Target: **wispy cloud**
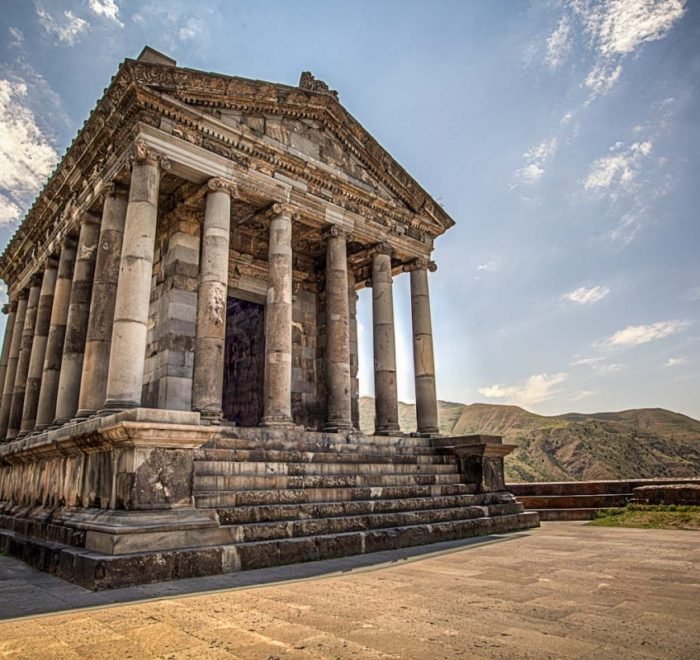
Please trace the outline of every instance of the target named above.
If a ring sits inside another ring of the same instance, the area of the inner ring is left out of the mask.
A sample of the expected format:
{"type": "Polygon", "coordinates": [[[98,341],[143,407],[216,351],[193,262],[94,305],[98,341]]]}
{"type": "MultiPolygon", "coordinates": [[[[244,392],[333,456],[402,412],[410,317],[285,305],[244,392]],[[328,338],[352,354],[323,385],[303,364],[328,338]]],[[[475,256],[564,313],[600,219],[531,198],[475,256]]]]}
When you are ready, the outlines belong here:
{"type": "Polygon", "coordinates": [[[667,367],[671,367],[678,366],[682,365],[686,363],[686,360],[683,358],[670,357],[665,363],[664,366],[667,367]]]}
{"type": "Polygon", "coordinates": [[[40,188],[58,160],[58,155],[48,137],[38,125],[34,114],[27,104],[27,82],[22,79],[0,79],[0,223],[5,224],[18,220],[21,212],[21,207],[28,196],[33,196],[40,188]]]}
{"type": "Polygon", "coordinates": [[[24,43],[25,38],[23,31],[16,27],[9,27],[8,30],[11,36],[11,40],[8,45],[13,48],[21,47],[24,43]]]}
{"type": "Polygon", "coordinates": [[[595,394],[595,392],[590,390],[582,390],[570,396],[569,401],[576,402],[589,397],[595,394]]]}
{"type": "Polygon", "coordinates": [[[597,286],[589,288],[583,286],[566,293],[562,297],[567,300],[579,304],[588,304],[600,301],[610,293],[610,288],[606,286],[597,286]]]}
{"type": "Polygon", "coordinates": [[[640,167],[643,159],[650,155],[652,148],[652,142],[647,140],[643,142],[636,142],[627,147],[622,142],[618,142],[610,148],[611,153],[594,161],[584,185],[587,190],[594,190],[603,191],[609,194],[614,194],[618,191],[627,191],[633,183],[640,167]]]}
{"type": "Polygon", "coordinates": [[[477,265],[476,270],[482,272],[495,272],[499,270],[499,266],[498,262],[494,259],[487,260],[487,262],[477,265]]]}
{"type": "Polygon", "coordinates": [[[551,69],[556,69],[560,67],[568,57],[572,47],[571,32],[572,32],[570,22],[568,16],[563,16],[560,21],[557,27],[547,39],[547,51],[545,59],[546,65],[551,69]]]}
{"type": "Polygon", "coordinates": [[[524,166],[520,169],[516,171],[516,177],[522,184],[532,184],[537,182],[545,173],[544,164],[556,153],[557,147],[557,138],[553,138],[543,141],[534,146],[523,154],[524,162],[524,166]]]}
{"type": "Polygon", "coordinates": [[[89,0],[88,5],[92,12],[97,15],[105,18],[115,23],[120,27],[123,27],[124,25],[119,18],[119,7],[116,0],[89,0]]]}
{"type": "Polygon", "coordinates": [[[557,386],[564,382],[569,376],[565,373],[548,374],[543,373],[530,376],[525,382],[517,385],[508,385],[498,384],[478,389],[479,393],[488,398],[505,400],[516,405],[532,405],[550,399],[558,393],[557,386]]]}
{"type": "Polygon", "coordinates": [[[40,23],[46,32],[57,37],[60,42],[72,46],[77,40],[80,34],[87,30],[89,23],[69,10],[63,11],[63,18],[57,19],[42,7],[37,5],[36,12],[40,23]]]}
{"type": "Polygon", "coordinates": [[[687,321],[683,320],[673,320],[671,321],[663,321],[645,325],[630,325],[623,329],[616,332],[608,338],[602,341],[601,345],[609,347],[618,347],[635,346],[662,339],[685,329],[691,324],[687,321]]]}
{"type": "Polygon", "coordinates": [[[572,362],[572,366],[583,366],[592,365],[600,362],[605,360],[606,358],[602,356],[598,356],[596,357],[591,357],[579,358],[572,362]]]}

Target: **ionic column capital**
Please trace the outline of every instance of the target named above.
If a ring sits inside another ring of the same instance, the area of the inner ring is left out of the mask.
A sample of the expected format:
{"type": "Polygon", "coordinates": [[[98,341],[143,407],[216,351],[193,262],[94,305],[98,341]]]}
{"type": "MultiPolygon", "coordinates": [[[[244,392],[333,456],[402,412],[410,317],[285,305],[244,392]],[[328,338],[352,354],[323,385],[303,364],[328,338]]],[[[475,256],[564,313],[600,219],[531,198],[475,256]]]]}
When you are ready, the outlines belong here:
{"type": "Polygon", "coordinates": [[[222,178],[223,177],[215,177],[208,180],[206,186],[206,193],[213,192],[223,192],[228,194],[232,198],[237,199],[239,195],[237,185],[234,181],[222,178]]]}
{"type": "Polygon", "coordinates": [[[7,314],[11,313],[16,312],[17,304],[17,303],[13,301],[3,305],[2,309],[2,313],[7,315],[7,314]]]}
{"type": "Polygon", "coordinates": [[[375,245],[368,250],[368,256],[373,257],[377,255],[386,255],[390,257],[394,255],[394,248],[387,242],[380,242],[375,245]]]}
{"type": "Polygon", "coordinates": [[[336,238],[340,237],[345,239],[346,241],[350,240],[352,236],[352,232],[338,225],[331,225],[325,228],[321,234],[322,241],[326,241],[330,238],[336,238]]]}
{"type": "Polygon", "coordinates": [[[162,171],[166,171],[170,169],[171,163],[168,157],[155,150],[151,147],[143,140],[136,140],[133,145],[130,153],[128,159],[130,166],[133,162],[144,163],[149,163],[157,165],[162,171]]]}
{"type": "Polygon", "coordinates": [[[109,196],[118,197],[128,197],[128,187],[116,181],[109,181],[104,187],[102,193],[103,203],[105,198],[109,196]]]}
{"type": "Polygon", "coordinates": [[[265,216],[269,219],[279,216],[285,216],[289,217],[293,220],[299,220],[300,215],[292,205],[288,203],[274,202],[265,213],[265,216]]]}
{"type": "Polygon", "coordinates": [[[40,286],[41,284],[42,279],[43,275],[43,272],[35,272],[30,278],[29,285],[30,283],[30,287],[40,286]]]}
{"type": "Polygon", "coordinates": [[[404,264],[403,269],[404,272],[410,272],[418,270],[426,270],[434,273],[437,269],[437,264],[433,261],[431,261],[422,257],[419,257],[406,264],[404,264]]]}

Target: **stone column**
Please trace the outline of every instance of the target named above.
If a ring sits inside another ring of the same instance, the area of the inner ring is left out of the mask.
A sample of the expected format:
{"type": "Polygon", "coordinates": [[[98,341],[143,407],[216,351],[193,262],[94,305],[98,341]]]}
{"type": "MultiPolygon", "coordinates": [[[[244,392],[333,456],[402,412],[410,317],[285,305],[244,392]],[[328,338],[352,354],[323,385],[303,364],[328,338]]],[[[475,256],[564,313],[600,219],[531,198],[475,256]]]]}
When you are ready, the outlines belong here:
{"type": "Polygon", "coordinates": [[[431,435],[439,433],[432,331],[428,279],[428,269],[433,273],[436,268],[435,264],[422,259],[416,259],[407,269],[410,273],[415,385],[417,428],[418,433],[431,435]]]}
{"type": "Polygon", "coordinates": [[[351,413],[353,428],[360,429],[359,408],[359,383],[358,379],[359,361],[359,350],[357,316],[357,305],[358,295],[356,289],[356,277],[352,269],[348,269],[348,294],[349,316],[350,358],[351,396],[351,413]]]}
{"type": "Polygon", "coordinates": [[[113,182],[105,193],[90,305],[80,388],[77,417],[83,419],[98,412],[104,405],[105,401],[117,286],[127,206],[127,190],[113,182]]]}
{"type": "Polygon", "coordinates": [[[117,410],[139,406],[141,402],[147,338],[147,329],[158,206],[158,196],[161,171],[169,168],[169,161],[151,150],[143,142],[137,142],[134,151],[128,204],[127,208],[116,298],[105,403],[104,408],[108,410],[117,410]]]}
{"type": "Polygon", "coordinates": [[[283,204],[274,204],[271,210],[272,217],[270,225],[268,277],[268,285],[265,315],[264,413],[262,424],[266,426],[289,426],[293,424],[291,413],[291,368],[292,346],[292,214],[290,206],[283,204]]]}
{"type": "Polygon", "coordinates": [[[198,292],[192,399],[192,409],[200,412],[203,421],[219,423],[222,416],[224,369],[224,352],[226,324],[231,208],[231,195],[236,193],[235,183],[216,178],[208,181],[204,222],[202,229],[202,243],[198,292]]]}
{"type": "Polygon", "coordinates": [[[62,363],[67,320],[69,309],[73,275],[75,264],[77,240],[75,236],[69,235],[63,239],[60,253],[47,342],[37,412],[35,430],[43,430],[53,423],[55,416],[59,380],[62,363]]]}
{"type": "Polygon", "coordinates": [[[81,220],[75,265],[71,289],[70,300],[59,380],[54,425],[61,425],[72,419],[77,412],[80,389],[91,297],[100,227],[98,218],[86,213],[81,220]]]}
{"type": "Polygon", "coordinates": [[[22,416],[28,371],[32,348],[36,318],[41,288],[41,274],[35,274],[32,278],[21,339],[21,347],[17,363],[17,368],[8,425],[7,440],[14,439],[19,434],[22,416]]]}
{"type": "Polygon", "coordinates": [[[400,433],[398,417],[398,402],[396,372],[396,356],[394,323],[391,256],[393,250],[387,245],[383,244],[376,247],[372,259],[373,332],[375,388],[375,408],[376,414],[375,431],[376,435],[390,435],[400,433]]]}
{"type": "Polygon", "coordinates": [[[328,230],[326,237],[326,265],[325,288],[326,322],[326,384],[327,394],[325,431],[339,431],[352,429],[350,357],[347,244],[347,233],[335,225],[328,230]]]}
{"type": "MultiPolygon", "coordinates": [[[[3,306],[2,311],[7,317],[1,355],[0,356],[0,387],[4,388],[4,384],[7,371],[7,366],[8,362],[16,312],[16,303],[8,303],[3,306]]],[[[2,399],[2,392],[0,389],[0,402],[2,399]]]]}
{"type": "Polygon", "coordinates": [[[3,394],[0,406],[0,442],[4,440],[7,434],[10,410],[15,379],[17,363],[27,303],[27,292],[20,293],[18,302],[10,302],[10,315],[8,319],[7,330],[11,330],[11,338],[8,355],[7,366],[3,383],[3,394]],[[14,319],[10,327],[10,318],[14,319]]]}
{"type": "Polygon", "coordinates": [[[57,279],[57,260],[52,257],[48,261],[44,270],[39,300],[30,360],[29,365],[19,438],[34,430],[35,426],[47,343],[55,288],[57,279]]]}

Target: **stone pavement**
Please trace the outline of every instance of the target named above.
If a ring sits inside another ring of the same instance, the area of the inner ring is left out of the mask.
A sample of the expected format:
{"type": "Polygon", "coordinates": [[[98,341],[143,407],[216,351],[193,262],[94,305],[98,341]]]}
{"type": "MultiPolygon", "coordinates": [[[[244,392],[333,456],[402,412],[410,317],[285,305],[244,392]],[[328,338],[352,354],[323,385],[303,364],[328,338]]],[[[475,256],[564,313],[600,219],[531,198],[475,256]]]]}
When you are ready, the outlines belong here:
{"type": "Polygon", "coordinates": [[[36,658],[116,657],[219,658],[446,658],[469,657],[510,658],[573,657],[606,658],[700,658],[700,534],[694,532],[582,527],[579,523],[549,523],[530,533],[451,546],[448,550],[418,554],[403,561],[371,567],[355,558],[95,594],[35,572],[10,559],[0,558],[0,634],[0,656],[36,658]],[[10,619],[6,618],[39,609],[42,601],[46,609],[86,608],[60,614],[10,619]],[[105,608],[102,603],[152,598],[105,608]],[[302,579],[314,574],[324,579],[302,579]]]}

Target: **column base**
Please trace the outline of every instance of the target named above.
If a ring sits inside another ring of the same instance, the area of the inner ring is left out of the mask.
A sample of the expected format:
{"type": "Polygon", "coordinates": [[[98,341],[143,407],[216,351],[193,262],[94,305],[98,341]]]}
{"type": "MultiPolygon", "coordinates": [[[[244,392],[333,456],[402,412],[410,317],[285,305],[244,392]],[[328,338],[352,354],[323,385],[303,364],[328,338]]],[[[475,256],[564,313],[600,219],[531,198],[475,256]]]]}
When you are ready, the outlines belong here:
{"type": "Polygon", "coordinates": [[[278,417],[274,416],[264,416],[260,424],[261,427],[289,428],[294,428],[295,426],[294,422],[290,417],[282,416],[278,417]]]}
{"type": "Polygon", "coordinates": [[[323,432],[337,433],[346,432],[352,432],[356,430],[352,423],[338,422],[329,422],[321,428],[323,432]]]}
{"type": "Polygon", "coordinates": [[[119,400],[107,399],[104,404],[103,408],[96,414],[99,416],[103,416],[116,413],[128,409],[137,408],[141,405],[140,401],[128,400],[119,400]]]}
{"type": "Polygon", "coordinates": [[[79,422],[84,421],[98,414],[97,410],[84,409],[79,410],[71,421],[79,422]]]}
{"type": "Polygon", "coordinates": [[[374,435],[381,436],[403,436],[406,434],[401,431],[399,427],[391,427],[389,428],[379,428],[374,430],[374,435]]]}
{"type": "Polygon", "coordinates": [[[439,429],[435,428],[434,429],[430,428],[431,429],[425,429],[410,433],[411,436],[418,437],[436,437],[441,435],[439,429]]]}

